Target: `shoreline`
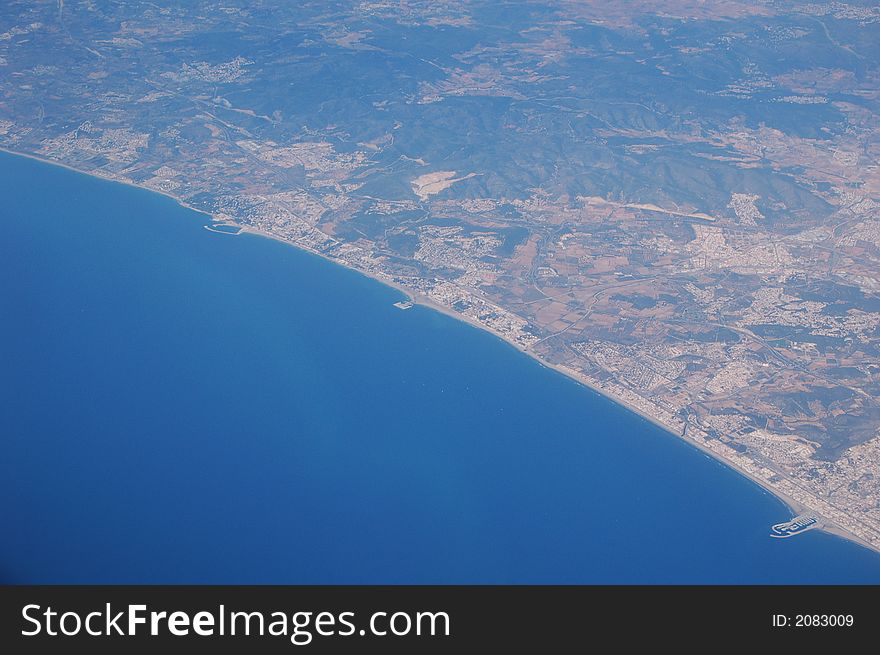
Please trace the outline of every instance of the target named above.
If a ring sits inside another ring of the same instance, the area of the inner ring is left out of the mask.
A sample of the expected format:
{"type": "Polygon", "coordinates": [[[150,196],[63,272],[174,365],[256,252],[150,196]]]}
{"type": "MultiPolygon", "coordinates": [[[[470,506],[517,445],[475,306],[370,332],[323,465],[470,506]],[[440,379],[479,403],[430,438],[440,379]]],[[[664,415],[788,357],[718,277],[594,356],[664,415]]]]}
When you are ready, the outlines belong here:
{"type": "MultiPolygon", "coordinates": [[[[361,274],[401,293],[414,304],[421,305],[493,335],[539,364],[560,374],[646,420],[678,440],[687,444],[739,474],[775,498],[790,512],[793,517],[805,512],[815,513],[820,519],[821,526],[816,529],[851,542],[880,554],[880,547],[872,544],[833,523],[828,523],[822,515],[770,485],[764,480],[694,440],[679,434],[669,426],[640,408],[597,385],[587,377],[565,366],[546,362],[540,356],[516,343],[498,331],[435,301],[423,294],[408,288],[394,281],[349,265],[342,260],[334,258],[268,232],[248,226],[240,225],[240,230],[237,234],[220,232],[232,236],[246,233],[265,238],[293,247],[300,251],[315,255],[331,263],[361,274]]],[[[193,206],[165,191],[129,181],[105,176],[79,169],[65,163],[36,154],[19,152],[0,146],[0,152],[63,168],[75,173],[161,195],[173,201],[179,206],[206,216],[213,222],[221,222],[213,214],[193,206]]]]}
{"type": "Polygon", "coordinates": [[[173,201],[180,206],[195,212],[208,216],[212,221],[217,222],[214,216],[210,213],[204,210],[191,205],[177,197],[165,191],[129,181],[96,174],[92,172],[79,169],[60,161],[35,154],[22,152],[13,150],[0,146],[0,152],[15,156],[26,158],[31,160],[66,169],[75,173],[87,176],[110,183],[114,183],[157,194],[165,197],[173,201]]]}
{"type": "Polygon", "coordinates": [[[381,283],[400,292],[414,304],[426,307],[492,335],[545,368],[550,369],[587,388],[591,391],[635,414],[659,428],[674,438],[698,450],[708,457],[732,470],[780,502],[790,513],[792,518],[803,513],[815,513],[820,519],[821,526],[814,529],[845,540],[875,552],[880,552],[880,547],[875,546],[835,524],[828,522],[821,514],[812,511],[809,507],[769,485],[761,478],[741,468],[735,463],[720,456],[710,449],[693,440],[684,437],[658,419],[643,410],[597,386],[591,380],[565,367],[547,362],[534,353],[520,346],[501,333],[466,316],[462,315],[422,294],[393,281],[347,265],[338,260],[267,232],[251,227],[243,227],[241,232],[268,239],[316,256],[381,283]]]}

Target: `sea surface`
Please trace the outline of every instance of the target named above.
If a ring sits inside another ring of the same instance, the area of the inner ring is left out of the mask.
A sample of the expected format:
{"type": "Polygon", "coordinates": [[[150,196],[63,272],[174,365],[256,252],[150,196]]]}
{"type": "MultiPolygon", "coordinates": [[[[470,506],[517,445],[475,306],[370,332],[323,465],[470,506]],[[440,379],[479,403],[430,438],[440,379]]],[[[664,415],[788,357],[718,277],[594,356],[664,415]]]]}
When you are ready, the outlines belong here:
{"type": "Polygon", "coordinates": [[[768,537],[769,526],[791,516],[783,504],[759,487],[650,423],[529,358],[487,333],[420,306],[404,312],[391,305],[403,296],[382,284],[284,244],[255,236],[215,234],[203,229],[209,218],[158,195],[12,155],[0,154],[0,522],[0,581],[8,583],[879,583],[880,555],[816,530],[785,541],[768,537]]]}

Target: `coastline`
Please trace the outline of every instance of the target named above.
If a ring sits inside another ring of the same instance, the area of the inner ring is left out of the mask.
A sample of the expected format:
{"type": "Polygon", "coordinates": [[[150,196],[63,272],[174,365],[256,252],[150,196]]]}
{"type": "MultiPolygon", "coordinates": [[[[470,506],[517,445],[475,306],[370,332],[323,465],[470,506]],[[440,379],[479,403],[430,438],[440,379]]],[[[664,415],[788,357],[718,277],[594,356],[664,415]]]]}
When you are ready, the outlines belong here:
{"type": "MultiPolygon", "coordinates": [[[[540,356],[510,339],[502,333],[431,299],[427,296],[386,278],[346,264],[343,260],[331,257],[276,235],[249,226],[241,226],[240,232],[271,239],[319,257],[368,277],[400,292],[415,304],[421,305],[482,330],[493,335],[540,364],[561,374],[634,413],[678,439],[696,448],[714,460],[724,464],[779,500],[793,516],[811,510],[802,503],[790,497],[761,478],[740,467],[737,463],[704,446],[695,440],[687,438],[641,408],[599,386],[585,376],[567,367],[546,362],[540,356]]],[[[180,206],[206,216],[213,222],[219,221],[211,213],[193,206],[173,195],[160,189],[79,169],[59,161],[34,154],[16,151],[0,146],[0,152],[63,168],[73,172],[109,182],[120,184],[165,196],[180,206]]],[[[875,552],[880,552],[880,547],[872,544],[817,514],[822,522],[820,530],[857,544],[875,552]]]]}
{"type": "Polygon", "coordinates": [[[204,215],[210,217],[212,221],[216,220],[212,214],[189,204],[177,197],[165,191],[126,180],[96,174],[92,172],[79,169],[57,160],[44,157],[39,155],[17,151],[0,146],[0,152],[15,156],[21,157],[66,169],[75,173],[88,176],[111,183],[115,183],[153,193],[166,197],[183,207],[190,210],[204,215]]]}
{"type": "MultiPolygon", "coordinates": [[[[673,437],[695,448],[707,456],[731,469],[779,501],[791,514],[790,518],[806,512],[814,512],[807,506],[768,484],[761,478],[740,467],[734,462],[722,457],[717,453],[695,441],[685,438],[667,425],[640,408],[596,385],[589,379],[565,367],[547,362],[534,353],[514,342],[503,334],[468,317],[460,314],[424,295],[395,282],[356,268],[347,266],[342,262],[316,251],[302,247],[293,242],[252,227],[243,227],[241,232],[268,239],[296,248],[374,280],[398,291],[414,304],[426,307],[491,334],[545,368],[551,369],[632,412],[673,437]]],[[[820,516],[821,526],[815,529],[843,539],[875,552],[880,552],[880,548],[820,516]]]]}

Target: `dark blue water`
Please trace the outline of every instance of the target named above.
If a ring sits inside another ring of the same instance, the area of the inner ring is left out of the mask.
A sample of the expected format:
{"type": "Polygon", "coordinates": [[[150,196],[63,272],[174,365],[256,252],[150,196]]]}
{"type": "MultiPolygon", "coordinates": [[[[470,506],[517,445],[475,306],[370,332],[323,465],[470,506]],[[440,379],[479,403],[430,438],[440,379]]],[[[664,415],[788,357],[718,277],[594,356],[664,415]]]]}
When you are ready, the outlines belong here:
{"type": "Polygon", "coordinates": [[[207,217],[178,207],[170,199],[21,158],[0,154],[3,208],[0,217],[0,515],[0,581],[9,582],[417,583],[488,582],[880,582],[880,555],[816,531],[786,541],[768,538],[768,525],[790,517],[783,505],[758,487],[652,425],[529,359],[492,336],[426,309],[397,310],[398,293],[365,277],[279,243],[255,237],[214,234],[202,229],[207,217]]]}

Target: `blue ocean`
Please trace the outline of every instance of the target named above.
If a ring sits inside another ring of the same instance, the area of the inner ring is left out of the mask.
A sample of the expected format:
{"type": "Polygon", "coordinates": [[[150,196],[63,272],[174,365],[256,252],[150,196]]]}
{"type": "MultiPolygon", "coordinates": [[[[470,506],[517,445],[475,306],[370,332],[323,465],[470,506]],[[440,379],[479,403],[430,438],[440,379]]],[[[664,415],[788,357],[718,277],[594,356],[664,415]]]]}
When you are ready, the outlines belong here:
{"type": "Polygon", "coordinates": [[[759,487],[632,413],[530,359],[491,335],[420,306],[404,312],[392,306],[402,295],[382,284],[284,244],[254,236],[210,233],[207,216],[180,207],[168,198],[4,153],[0,158],[3,209],[0,213],[0,502],[0,581],[7,583],[879,583],[880,555],[816,530],[785,541],[769,538],[769,525],[789,518],[787,507],[759,487]]]}

